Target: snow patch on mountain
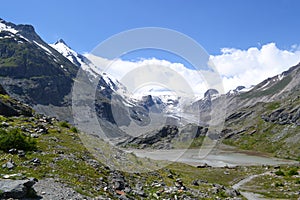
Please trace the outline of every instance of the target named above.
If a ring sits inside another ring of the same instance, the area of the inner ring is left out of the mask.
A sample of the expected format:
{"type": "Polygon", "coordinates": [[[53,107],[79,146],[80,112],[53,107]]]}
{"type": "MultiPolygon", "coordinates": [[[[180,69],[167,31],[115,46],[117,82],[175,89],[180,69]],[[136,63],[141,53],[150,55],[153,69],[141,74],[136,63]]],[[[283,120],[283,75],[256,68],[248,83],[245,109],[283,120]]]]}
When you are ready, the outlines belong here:
{"type": "Polygon", "coordinates": [[[40,44],[34,40],[33,42],[41,48],[47,52],[51,54],[53,53],[46,47],[41,44],[40,44]]]}
{"type": "Polygon", "coordinates": [[[3,20],[0,19],[0,32],[5,31],[6,31],[10,32],[14,34],[18,33],[18,30],[15,29],[10,26],[6,25],[3,20]]]}
{"type": "MultiPolygon", "coordinates": [[[[80,67],[86,72],[87,72],[92,82],[95,78],[101,76],[110,88],[114,91],[119,94],[124,98],[126,99],[130,98],[131,95],[127,93],[126,87],[122,85],[119,81],[112,76],[108,74],[103,72],[101,66],[98,66],[94,64],[91,60],[84,56],[71,49],[62,39],[59,40],[54,44],[50,44],[51,47],[55,49],[74,64],[79,67],[80,67]]],[[[102,90],[106,88],[100,85],[100,90],[102,90]]]]}

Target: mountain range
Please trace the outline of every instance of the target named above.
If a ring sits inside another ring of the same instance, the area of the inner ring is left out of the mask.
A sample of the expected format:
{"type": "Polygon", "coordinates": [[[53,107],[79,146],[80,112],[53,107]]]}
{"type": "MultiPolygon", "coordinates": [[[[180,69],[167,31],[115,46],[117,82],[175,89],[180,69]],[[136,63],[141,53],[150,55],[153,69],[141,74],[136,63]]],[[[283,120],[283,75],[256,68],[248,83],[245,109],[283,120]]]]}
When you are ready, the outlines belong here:
{"type": "Polygon", "coordinates": [[[267,79],[251,88],[239,86],[225,94],[220,94],[216,89],[212,88],[204,92],[205,96],[187,101],[183,98],[166,95],[161,96],[151,92],[137,98],[127,91],[126,87],[114,77],[102,71],[102,66],[97,66],[88,56],[82,55],[73,50],[62,39],[51,45],[42,40],[31,25],[17,25],[0,19],[0,159],[2,166],[0,170],[0,199],[30,197],[50,199],[95,199],[187,199],[238,199],[243,195],[247,197],[246,191],[262,194],[271,198],[294,199],[299,197],[299,165],[264,166],[251,166],[214,168],[206,164],[195,167],[178,163],[174,163],[156,170],[163,162],[140,158],[131,153],[126,153],[128,149],[148,150],[159,149],[179,149],[186,148],[199,149],[206,138],[216,141],[216,151],[222,144],[239,152],[248,152],[288,159],[296,162],[300,160],[300,63],[279,75],[267,79]],[[141,173],[136,171],[129,173],[116,170],[114,165],[120,164],[124,168],[130,170],[138,162],[144,168],[156,169],[153,171],[141,173]],[[102,140],[101,135],[97,132],[99,123],[110,143],[102,140]],[[250,180],[250,184],[240,193],[237,189],[250,180]],[[77,93],[73,87],[77,84],[82,84],[81,93],[77,93]],[[36,179],[27,179],[28,175],[39,179],[38,184],[36,179]],[[93,146],[83,145],[87,140],[93,146]],[[31,188],[36,183],[35,192],[31,188]],[[94,88],[95,94],[91,94],[94,88]]]}
{"type": "MultiPolygon", "coordinates": [[[[127,127],[132,123],[136,124],[140,127],[145,126],[151,122],[151,115],[158,116],[166,116],[164,126],[153,127],[143,132],[144,136],[150,135],[159,137],[160,132],[170,125],[185,127],[192,124],[199,129],[208,128],[213,124],[223,123],[221,129],[215,130],[212,138],[248,149],[255,149],[257,145],[265,142],[261,141],[254,144],[248,144],[250,139],[255,141],[263,135],[267,141],[276,141],[269,145],[278,144],[281,148],[280,152],[276,149],[259,149],[281,156],[290,156],[294,158],[299,155],[299,148],[295,147],[291,152],[287,153],[287,148],[294,144],[299,144],[299,136],[297,132],[299,113],[298,109],[300,65],[293,66],[287,71],[274,77],[267,79],[250,90],[246,90],[242,85],[226,94],[220,94],[213,88],[205,92],[204,97],[191,103],[181,102],[179,98],[154,96],[149,94],[139,99],[133,98],[124,85],[113,77],[101,71],[101,66],[97,66],[89,59],[71,49],[62,39],[53,44],[48,44],[39,37],[31,25],[16,25],[0,19],[0,83],[7,93],[15,99],[32,107],[36,112],[41,113],[74,123],[72,113],[72,88],[79,69],[83,70],[89,82],[98,80],[94,103],[98,120],[103,127],[107,128],[106,132],[109,138],[118,138],[122,144],[135,141],[136,133],[128,133],[127,127]],[[280,132],[266,135],[264,131],[275,132],[280,128],[280,132]],[[258,126],[255,119],[259,120],[262,125],[258,126]]],[[[147,139],[143,142],[147,145],[147,139]]],[[[160,149],[165,147],[160,145],[160,149]]]]}

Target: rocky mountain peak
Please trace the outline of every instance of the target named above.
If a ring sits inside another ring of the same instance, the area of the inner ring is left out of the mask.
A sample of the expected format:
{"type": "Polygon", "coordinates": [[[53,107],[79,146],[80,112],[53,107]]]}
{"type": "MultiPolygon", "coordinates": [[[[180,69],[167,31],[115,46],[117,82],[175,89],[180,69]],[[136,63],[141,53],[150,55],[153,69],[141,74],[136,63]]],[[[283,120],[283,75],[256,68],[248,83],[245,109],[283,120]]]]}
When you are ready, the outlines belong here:
{"type": "Polygon", "coordinates": [[[57,40],[54,44],[54,45],[58,46],[59,45],[66,47],[64,48],[70,50],[68,51],[73,51],[71,47],[62,39],[57,40]]]}
{"type": "Polygon", "coordinates": [[[211,96],[219,94],[218,90],[214,89],[208,89],[204,94],[204,98],[209,97],[210,99],[211,96]]]}

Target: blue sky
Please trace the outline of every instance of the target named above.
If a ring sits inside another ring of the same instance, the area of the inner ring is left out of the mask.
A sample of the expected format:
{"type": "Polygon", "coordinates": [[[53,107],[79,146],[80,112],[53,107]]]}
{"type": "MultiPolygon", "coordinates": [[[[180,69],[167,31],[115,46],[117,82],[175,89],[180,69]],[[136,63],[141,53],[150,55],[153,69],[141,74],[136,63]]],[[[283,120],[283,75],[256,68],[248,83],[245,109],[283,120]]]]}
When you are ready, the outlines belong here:
{"type": "Polygon", "coordinates": [[[150,26],[169,28],[179,31],[193,38],[207,50],[209,54],[214,55],[221,54],[220,49],[225,47],[243,49],[247,49],[250,47],[257,47],[272,42],[276,43],[278,48],[290,50],[292,45],[296,44],[300,44],[300,1],[296,0],[189,0],[102,0],[79,1],[63,0],[62,1],[54,0],[48,1],[29,0],[25,1],[2,1],[0,17],[8,21],[15,23],[26,23],[34,25],[35,29],[46,42],[53,43],[58,39],[62,38],[75,50],[81,53],[90,51],[102,41],[115,34],[129,29],[150,26]]]}

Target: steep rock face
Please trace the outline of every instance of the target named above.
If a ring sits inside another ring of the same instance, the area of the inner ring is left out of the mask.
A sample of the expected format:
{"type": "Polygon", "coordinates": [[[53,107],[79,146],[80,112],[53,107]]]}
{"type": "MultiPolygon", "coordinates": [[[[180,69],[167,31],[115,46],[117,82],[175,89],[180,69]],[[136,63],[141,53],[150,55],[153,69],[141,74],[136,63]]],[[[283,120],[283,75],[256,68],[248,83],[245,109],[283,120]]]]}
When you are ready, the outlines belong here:
{"type": "Polygon", "coordinates": [[[16,25],[0,20],[1,27],[0,32],[0,82],[9,94],[13,97],[21,101],[31,105],[48,105],[61,106],[70,103],[65,99],[70,92],[72,87],[73,79],[75,77],[78,68],[70,62],[64,57],[45,43],[35,32],[33,27],[29,25],[16,25]]]}

